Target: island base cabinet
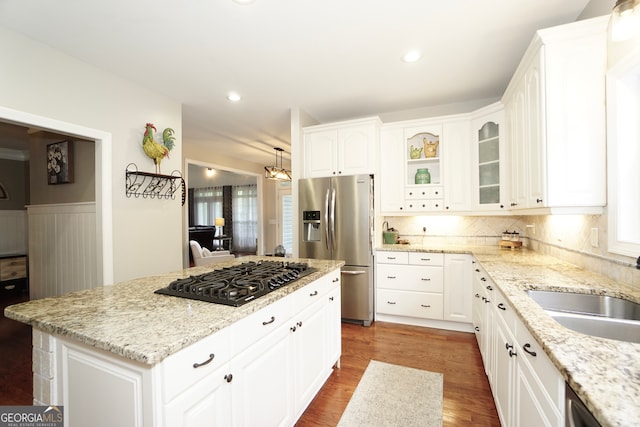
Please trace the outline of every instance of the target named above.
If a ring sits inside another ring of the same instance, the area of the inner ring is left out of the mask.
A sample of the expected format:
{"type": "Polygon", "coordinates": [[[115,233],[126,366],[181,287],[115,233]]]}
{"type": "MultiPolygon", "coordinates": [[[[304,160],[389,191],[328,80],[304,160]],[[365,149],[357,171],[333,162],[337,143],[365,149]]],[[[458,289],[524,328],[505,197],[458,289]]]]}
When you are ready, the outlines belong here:
{"type": "Polygon", "coordinates": [[[339,362],[341,351],[340,268],[328,274],[267,306],[167,357],[157,364],[149,365],[71,340],[33,329],[34,404],[65,406],[65,426],[130,427],[193,427],[214,426],[264,427],[293,426],[339,362]]]}
{"type": "Polygon", "coordinates": [[[123,362],[105,352],[90,350],[61,339],[57,339],[57,375],[53,376],[64,411],[64,427],[90,425],[94,427],[134,427],[153,426],[153,407],[151,395],[147,390],[151,390],[151,371],[146,366],[123,362]]]}
{"type": "Polygon", "coordinates": [[[265,426],[288,426],[293,425],[295,418],[292,402],[294,402],[292,360],[292,345],[290,325],[282,326],[260,341],[232,359],[230,369],[233,376],[231,380],[231,416],[233,420],[232,425],[240,427],[265,426]]]}
{"type": "Polygon", "coordinates": [[[230,386],[225,377],[229,371],[229,365],[225,364],[176,398],[165,406],[164,426],[201,427],[205,426],[216,427],[225,427],[231,425],[231,399],[230,386]]]}

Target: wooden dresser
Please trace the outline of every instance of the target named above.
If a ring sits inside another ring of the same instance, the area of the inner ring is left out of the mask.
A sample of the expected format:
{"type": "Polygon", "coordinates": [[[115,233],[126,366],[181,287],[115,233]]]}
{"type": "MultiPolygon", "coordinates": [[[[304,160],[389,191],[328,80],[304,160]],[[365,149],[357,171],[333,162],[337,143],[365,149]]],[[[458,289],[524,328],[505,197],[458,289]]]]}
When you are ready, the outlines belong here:
{"type": "Polygon", "coordinates": [[[28,276],[27,271],[27,255],[11,255],[9,256],[0,256],[0,291],[5,292],[20,289],[27,290],[27,280],[28,276]]]}

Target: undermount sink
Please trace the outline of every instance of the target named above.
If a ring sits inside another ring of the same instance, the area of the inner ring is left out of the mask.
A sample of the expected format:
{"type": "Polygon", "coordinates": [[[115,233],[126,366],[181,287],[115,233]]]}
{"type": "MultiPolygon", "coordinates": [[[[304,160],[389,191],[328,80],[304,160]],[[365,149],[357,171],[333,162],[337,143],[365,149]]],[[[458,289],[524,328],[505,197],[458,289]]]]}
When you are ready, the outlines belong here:
{"type": "Polygon", "coordinates": [[[537,303],[556,321],[567,328],[589,335],[629,342],[640,343],[640,304],[619,298],[607,296],[564,292],[530,290],[526,293],[537,303]]]}

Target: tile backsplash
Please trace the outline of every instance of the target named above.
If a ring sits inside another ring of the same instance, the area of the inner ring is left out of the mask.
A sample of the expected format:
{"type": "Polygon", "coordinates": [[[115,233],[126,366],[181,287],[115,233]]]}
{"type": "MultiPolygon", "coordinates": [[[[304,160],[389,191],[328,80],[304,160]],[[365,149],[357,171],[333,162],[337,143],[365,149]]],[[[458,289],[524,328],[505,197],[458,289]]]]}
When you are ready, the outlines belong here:
{"type": "Polygon", "coordinates": [[[629,257],[609,253],[607,249],[607,215],[541,215],[539,216],[428,216],[384,217],[383,221],[387,221],[389,225],[399,231],[400,239],[404,239],[413,244],[429,243],[487,245],[497,245],[504,231],[517,231],[521,235],[524,245],[535,251],[552,256],[633,286],[640,290],[640,270],[635,268],[636,259],[629,257]]]}

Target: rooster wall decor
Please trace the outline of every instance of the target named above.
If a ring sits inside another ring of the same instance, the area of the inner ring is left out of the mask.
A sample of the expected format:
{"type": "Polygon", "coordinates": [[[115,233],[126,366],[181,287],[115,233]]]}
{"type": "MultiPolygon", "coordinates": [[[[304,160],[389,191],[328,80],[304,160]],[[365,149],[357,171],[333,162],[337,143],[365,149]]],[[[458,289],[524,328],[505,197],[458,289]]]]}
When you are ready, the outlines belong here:
{"type": "Polygon", "coordinates": [[[154,140],[154,132],[156,129],[152,123],[147,123],[143,138],[142,144],[145,154],[153,160],[156,168],[156,173],[160,175],[160,164],[163,159],[168,156],[170,151],[174,148],[175,143],[174,130],[170,128],[166,128],[162,133],[162,142],[160,143],[154,140]]]}

